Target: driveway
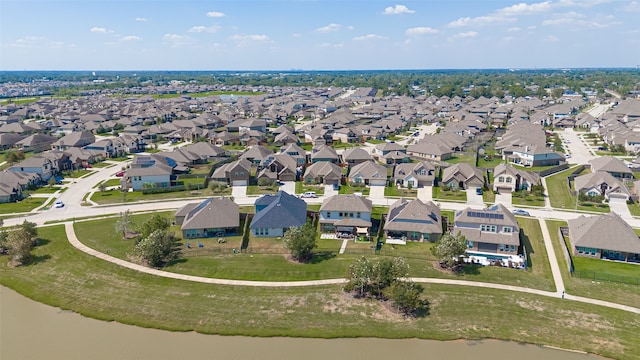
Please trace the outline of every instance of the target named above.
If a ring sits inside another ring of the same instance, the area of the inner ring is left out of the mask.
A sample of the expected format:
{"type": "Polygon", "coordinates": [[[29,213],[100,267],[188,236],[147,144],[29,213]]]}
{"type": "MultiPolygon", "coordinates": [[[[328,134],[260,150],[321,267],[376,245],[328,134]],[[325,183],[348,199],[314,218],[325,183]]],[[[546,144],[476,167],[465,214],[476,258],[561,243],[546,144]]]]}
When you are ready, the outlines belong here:
{"type": "Polygon", "coordinates": [[[369,198],[372,199],[381,199],[385,198],[384,194],[385,186],[370,186],[370,191],[369,198]]]}
{"type": "Polygon", "coordinates": [[[558,133],[563,141],[565,149],[567,149],[570,154],[571,152],[571,158],[567,159],[569,163],[584,164],[588,164],[590,160],[594,159],[596,156],[592,155],[590,148],[585,142],[579,134],[575,132],[573,128],[568,128],[561,132],[558,133]]]}
{"type": "Polygon", "coordinates": [[[334,195],[336,195],[340,192],[338,190],[334,190],[333,185],[325,185],[324,190],[324,196],[326,197],[330,197],[334,195]]]}
{"type": "Polygon", "coordinates": [[[242,198],[246,198],[247,186],[245,185],[234,185],[236,186],[232,186],[232,197],[235,199],[242,198]]]}
{"type": "Polygon", "coordinates": [[[500,203],[501,204],[507,207],[511,207],[512,205],[512,193],[508,192],[502,192],[498,194],[496,194],[495,201],[496,204],[500,203]]]}
{"type": "Polygon", "coordinates": [[[295,182],[293,181],[284,181],[280,187],[280,191],[281,190],[291,195],[295,195],[295,182]]]}
{"type": "Polygon", "coordinates": [[[475,192],[477,191],[475,187],[467,189],[466,188],[467,198],[467,204],[472,205],[484,205],[483,196],[479,195],[475,192]]]}
{"type": "Polygon", "coordinates": [[[431,201],[432,201],[433,197],[432,198],[433,193],[432,186],[422,186],[424,187],[419,187],[417,190],[417,198],[424,202],[431,201]]]}
{"type": "Polygon", "coordinates": [[[617,213],[621,218],[626,219],[632,219],[632,215],[630,213],[626,200],[611,197],[609,200],[609,204],[610,208],[611,211],[617,213]]]}

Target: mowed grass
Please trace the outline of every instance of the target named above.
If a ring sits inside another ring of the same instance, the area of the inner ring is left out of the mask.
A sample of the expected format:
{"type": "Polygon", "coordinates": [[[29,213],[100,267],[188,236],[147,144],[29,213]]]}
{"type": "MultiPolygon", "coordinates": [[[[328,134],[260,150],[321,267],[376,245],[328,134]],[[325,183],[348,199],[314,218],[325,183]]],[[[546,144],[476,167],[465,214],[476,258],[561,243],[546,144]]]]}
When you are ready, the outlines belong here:
{"type": "MultiPolygon", "coordinates": [[[[0,283],[32,299],[98,319],[161,329],[228,335],[318,337],[328,338],[343,337],[422,338],[442,340],[492,338],[553,346],[596,353],[613,359],[630,360],[640,358],[640,348],[636,345],[640,330],[640,315],[589,304],[515,292],[450,285],[424,284],[424,297],[432,303],[428,314],[415,318],[406,318],[393,312],[384,304],[374,300],[355,299],[341,291],[341,286],[283,287],[273,288],[213,285],[158,277],[133,271],[87,255],[71,247],[66,240],[63,225],[39,229],[43,244],[33,250],[34,263],[16,269],[0,265],[0,283]]],[[[5,263],[8,256],[0,256],[0,262],[5,263]]]]}
{"type": "Polygon", "coordinates": [[[566,208],[571,209],[575,208],[576,203],[576,199],[571,195],[567,186],[567,177],[576,169],[569,169],[548,177],[547,176],[546,180],[550,202],[552,207],[557,208],[566,208]]]}
{"type": "Polygon", "coordinates": [[[47,198],[34,198],[30,197],[25,199],[18,202],[12,203],[0,203],[0,214],[8,214],[28,212],[42,205],[47,198]]]}
{"type": "Polygon", "coordinates": [[[140,191],[135,191],[127,192],[125,197],[121,191],[115,190],[94,193],[91,200],[99,204],[135,203],[133,202],[175,199],[182,199],[188,197],[226,196],[231,194],[231,188],[226,188],[222,191],[212,191],[210,188],[205,189],[186,191],[181,191],[153,194],[144,194],[140,191]]]}
{"type": "MultiPolygon", "coordinates": [[[[404,257],[410,265],[410,275],[414,277],[429,277],[488,282],[535,288],[548,291],[555,290],[539,226],[536,220],[523,218],[519,220],[526,238],[523,238],[531,260],[532,265],[527,271],[497,267],[466,266],[464,271],[456,273],[441,270],[438,265],[438,260],[431,254],[432,242],[410,242],[406,245],[384,245],[377,255],[371,247],[376,243],[357,244],[353,241],[348,242],[345,254],[338,254],[343,241],[331,239],[319,239],[315,257],[308,264],[304,265],[289,261],[283,248],[281,239],[250,237],[246,254],[240,252],[241,244],[240,237],[231,237],[224,243],[218,243],[217,238],[189,240],[191,248],[187,249],[182,241],[182,258],[166,266],[163,270],[197,276],[243,280],[269,280],[273,281],[310,280],[345,277],[350,263],[362,256],[374,258],[390,257],[404,257]],[[199,248],[197,243],[202,243],[203,247],[199,248]]],[[[117,217],[92,221],[75,223],[76,234],[81,242],[90,247],[113,256],[127,260],[134,247],[133,240],[122,240],[122,235],[114,232],[117,217]]],[[[146,214],[133,216],[136,222],[140,222],[152,215],[146,214]]],[[[172,227],[175,233],[179,235],[179,228],[172,227]]]]}
{"type": "MultiPolygon", "coordinates": [[[[573,277],[569,273],[567,264],[562,251],[562,247],[561,238],[558,232],[559,226],[567,226],[565,221],[561,221],[547,220],[548,227],[563,278],[566,290],[569,294],[586,297],[618,303],[636,307],[640,307],[640,286],[613,282],[597,281],[593,281],[589,279],[573,277]]],[[[639,268],[639,265],[623,264],[619,264],[630,266],[633,273],[634,267],[639,268]]],[[[611,273],[616,271],[616,267],[612,267],[605,272],[611,273]]],[[[609,262],[598,260],[602,262],[601,266],[606,266],[609,262]]],[[[583,266],[580,261],[574,264],[583,266]]],[[[640,271],[639,269],[635,269],[636,274],[640,271]]]]}

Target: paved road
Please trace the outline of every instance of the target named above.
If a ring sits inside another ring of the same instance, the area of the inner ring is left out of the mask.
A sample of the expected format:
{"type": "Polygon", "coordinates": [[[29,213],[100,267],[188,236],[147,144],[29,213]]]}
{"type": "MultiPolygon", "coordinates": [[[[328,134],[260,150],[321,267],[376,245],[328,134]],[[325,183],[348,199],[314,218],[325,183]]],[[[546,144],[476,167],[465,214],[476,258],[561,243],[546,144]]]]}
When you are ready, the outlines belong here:
{"type": "MultiPolygon", "coordinates": [[[[340,284],[346,283],[347,279],[331,279],[300,281],[252,281],[240,280],[220,279],[173,273],[147,267],[126,261],[97,251],[86,246],[79,241],[74,230],[73,223],[67,222],[65,225],[65,229],[68,240],[77,249],[90,255],[130,269],[157,276],[188,281],[212,284],[241,286],[264,287],[295,287],[340,284]]],[[[541,290],[515,286],[490,283],[456,280],[432,278],[411,278],[413,282],[442,284],[464,286],[469,286],[514,291],[556,298],[562,295],[562,291],[550,292],[541,290]]],[[[565,295],[565,299],[567,299],[599,305],[640,314],[640,309],[618,304],[585,298],[565,295]]],[[[554,280],[556,280],[556,274],[554,271],[554,280]]],[[[561,289],[564,290],[563,284],[561,289]]],[[[560,276],[560,283],[562,280],[560,276]]]]}
{"type": "Polygon", "coordinates": [[[592,153],[589,148],[584,141],[579,135],[573,128],[568,128],[563,131],[558,133],[563,142],[565,149],[571,154],[571,158],[567,160],[569,163],[582,164],[588,164],[590,160],[598,157],[592,153]],[[571,143],[567,143],[568,140],[571,143]]]}

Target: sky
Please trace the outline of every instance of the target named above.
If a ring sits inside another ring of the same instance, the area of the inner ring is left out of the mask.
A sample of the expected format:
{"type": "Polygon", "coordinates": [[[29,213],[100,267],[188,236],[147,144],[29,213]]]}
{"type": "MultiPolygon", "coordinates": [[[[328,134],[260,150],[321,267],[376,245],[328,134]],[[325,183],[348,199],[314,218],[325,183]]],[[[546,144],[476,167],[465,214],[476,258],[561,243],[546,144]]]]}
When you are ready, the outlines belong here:
{"type": "Polygon", "coordinates": [[[553,0],[529,3],[497,0],[432,0],[412,1],[348,0],[211,0],[207,1],[145,0],[0,0],[0,70],[362,70],[437,69],[633,67],[640,65],[640,0],[553,0]]]}

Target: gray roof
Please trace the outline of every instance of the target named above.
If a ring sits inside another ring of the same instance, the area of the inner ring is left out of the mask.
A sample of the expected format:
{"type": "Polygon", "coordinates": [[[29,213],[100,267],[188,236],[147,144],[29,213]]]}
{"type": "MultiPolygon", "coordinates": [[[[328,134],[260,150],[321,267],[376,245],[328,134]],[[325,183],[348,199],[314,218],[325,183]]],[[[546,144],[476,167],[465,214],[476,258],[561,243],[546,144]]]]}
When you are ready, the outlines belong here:
{"type": "Polygon", "coordinates": [[[629,191],[625,185],[619,180],[609,173],[604,171],[597,171],[595,172],[579,176],[574,179],[574,185],[577,191],[592,189],[597,187],[600,191],[600,185],[604,183],[609,187],[607,194],[611,192],[622,192],[628,196],[631,195],[629,191]]]}
{"type": "Polygon", "coordinates": [[[320,211],[343,211],[372,212],[372,201],[364,197],[351,194],[347,195],[339,194],[341,195],[335,195],[325,199],[321,206],[320,211]]]}
{"type": "Polygon", "coordinates": [[[292,226],[297,227],[301,226],[307,221],[306,212],[306,202],[294,196],[280,190],[276,195],[265,195],[256,200],[256,205],[268,205],[256,213],[252,220],[250,227],[251,229],[260,228],[287,228],[292,226]]]}
{"type": "Polygon", "coordinates": [[[519,227],[514,215],[505,207],[501,204],[497,204],[489,208],[479,210],[470,208],[466,208],[462,210],[457,211],[455,215],[455,223],[463,222],[466,223],[487,224],[492,225],[501,225],[512,226],[519,230],[519,227]],[[475,213],[487,214],[487,217],[481,216],[475,216],[475,213]],[[489,214],[502,215],[502,220],[498,217],[489,214]]]}
{"type": "Polygon", "coordinates": [[[610,213],[597,216],[593,216],[589,217],[581,216],[579,218],[568,220],[570,239],[573,246],[587,247],[640,254],[640,240],[631,226],[615,213],[610,213]]]}
{"type": "Polygon", "coordinates": [[[373,179],[387,179],[387,169],[386,167],[371,160],[366,161],[352,167],[349,173],[349,178],[352,179],[358,176],[368,180],[373,179]]]}
{"type": "Polygon", "coordinates": [[[239,215],[239,206],[228,198],[209,198],[200,203],[186,214],[181,230],[194,229],[220,228],[229,227],[238,227],[240,222],[239,215]]]}
{"type": "Polygon", "coordinates": [[[625,173],[632,174],[632,172],[625,164],[622,160],[613,157],[607,156],[603,156],[590,160],[591,168],[592,166],[593,171],[603,171],[612,172],[625,173]]]}
{"type": "Polygon", "coordinates": [[[495,167],[494,172],[494,178],[500,175],[505,173],[514,176],[514,177],[518,175],[525,180],[530,184],[536,185],[540,183],[540,178],[539,174],[533,172],[529,172],[524,170],[518,169],[509,164],[500,163],[495,167]]]}
{"type": "Polygon", "coordinates": [[[365,150],[359,147],[358,147],[347,149],[343,152],[342,156],[345,161],[354,160],[371,160],[372,158],[370,154],[365,150]]]}
{"type": "Polygon", "coordinates": [[[423,233],[442,233],[442,228],[440,208],[431,201],[425,203],[418,199],[408,201],[405,199],[400,199],[391,205],[386,222],[384,226],[384,230],[407,231],[413,231],[423,233]]]}

